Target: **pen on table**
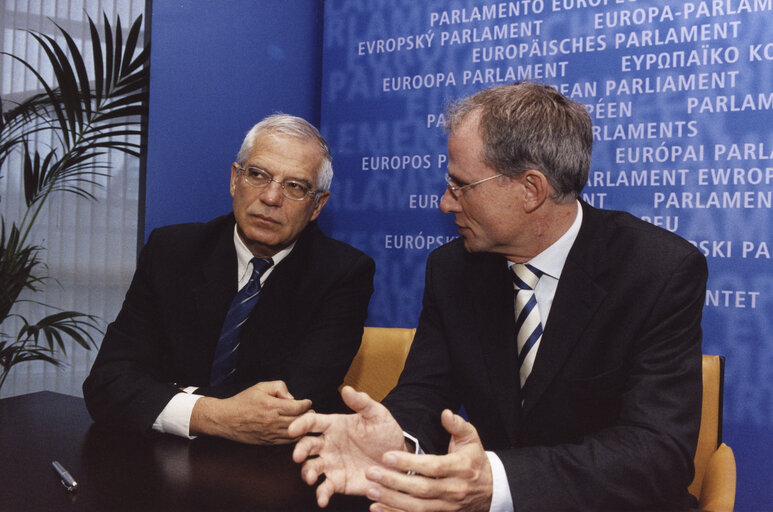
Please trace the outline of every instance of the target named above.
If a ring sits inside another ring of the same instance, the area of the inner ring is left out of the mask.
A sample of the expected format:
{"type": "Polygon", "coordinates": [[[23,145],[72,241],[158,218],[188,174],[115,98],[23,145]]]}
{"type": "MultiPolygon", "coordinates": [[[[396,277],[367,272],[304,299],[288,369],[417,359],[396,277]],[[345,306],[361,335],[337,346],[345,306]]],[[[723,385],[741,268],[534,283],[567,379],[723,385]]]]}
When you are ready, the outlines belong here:
{"type": "Polygon", "coordinates": [[[52,465],[60,477],[62,485],[64,486],[66,490],[71,492],[77,490],[78,484],[69,472],[57,461],[53,461],[52,465]]]}

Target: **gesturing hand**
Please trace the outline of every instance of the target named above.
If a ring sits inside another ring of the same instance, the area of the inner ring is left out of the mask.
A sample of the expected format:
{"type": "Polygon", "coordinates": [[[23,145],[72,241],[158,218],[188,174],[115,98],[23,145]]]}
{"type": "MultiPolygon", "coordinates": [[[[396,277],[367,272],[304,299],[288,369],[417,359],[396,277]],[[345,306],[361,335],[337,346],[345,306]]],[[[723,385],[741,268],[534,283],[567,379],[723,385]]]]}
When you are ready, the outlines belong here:
{"type": "Polygon", "coordinates": [[[373,467],[366,473],[370,482],[365,496],[376,502],[369,507],[372,512],[394,511],[398,510],[411,511],[489,511],[493,489],[492,474],[487,457],[475,428],[448,409],[442,412],[441,421],[444,427],[451,435],[448,454],[443,456],[427,455],[416,455],[399,451],[386,453],[382,460],[384,467],[373,467]],[[415,472],[410,476],[407,472],[415,472]]]}
{"type": "Polygon", "coordinates": [[[296,437],[288,435],[287,428],[293,420],[310,409],[311,401],[307,399],[297,400],[290,394],[284,382],[280,381],[272,381],[259,383],[229,398],[223,399],[203,397],[196,402],[191,416],[190,429],[192,434],[205,434],[218,436],[249,444],[283,444],[293,442],[296,437]]]}
{"type": "Polygon", "coordinates": [[[323,473],[326,477],[325,481],[319,485],[316,492],[318,505],[325,508],[334,492],[352,495],[364,495],[369,484],[365,476],[366,471],[374,464],[379,464],[383,455],[388,451],[404,449],[405,443],[401,428],[384,406],[370,398],[366,393],[356,392],[353,388],[346,386],[340,391],[344,402],[356,413],[326,415],[310,412],[293,421],[288,428],[289,435],[294,437],[309,434],[321,434],[316,436],[305,436],[297,443],[292,458],[299,463],[304,462],[301,472],[306,484],[313,485],[323,473]]]}

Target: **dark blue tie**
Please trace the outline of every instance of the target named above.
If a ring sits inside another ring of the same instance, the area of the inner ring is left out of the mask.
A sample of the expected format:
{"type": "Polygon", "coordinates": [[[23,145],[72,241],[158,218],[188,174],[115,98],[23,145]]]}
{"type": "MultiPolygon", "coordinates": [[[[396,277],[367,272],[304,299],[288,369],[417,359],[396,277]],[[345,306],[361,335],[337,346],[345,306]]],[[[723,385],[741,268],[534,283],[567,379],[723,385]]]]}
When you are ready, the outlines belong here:
{"type": "Polygon", "coordinates": [[[261,291],[260,277],[273,263],[272,259],[253,258],[251,262],[253,266],[253,271],[249,282],[237,293],[232,302],[225,319],[215,352],[211,372],[210,385],[215,386],[225,383],[231,379],[235,371],[240,330],[257,302],[261,291]]]}

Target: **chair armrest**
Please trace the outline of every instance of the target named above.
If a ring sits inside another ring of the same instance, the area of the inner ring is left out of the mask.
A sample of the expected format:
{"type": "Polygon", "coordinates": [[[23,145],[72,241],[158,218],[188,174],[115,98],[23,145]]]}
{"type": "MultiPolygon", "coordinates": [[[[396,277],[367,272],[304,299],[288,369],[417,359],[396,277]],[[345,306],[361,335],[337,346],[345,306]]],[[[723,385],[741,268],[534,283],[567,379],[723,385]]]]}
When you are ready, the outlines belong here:
{"type": "Polygon", "coordinates": [[[712,455],[708,463],[703,479],[699,504],[700,509],[712,512],[733,512],[736,487],[736,464],[732,449],[723,442],[712,455]]]}

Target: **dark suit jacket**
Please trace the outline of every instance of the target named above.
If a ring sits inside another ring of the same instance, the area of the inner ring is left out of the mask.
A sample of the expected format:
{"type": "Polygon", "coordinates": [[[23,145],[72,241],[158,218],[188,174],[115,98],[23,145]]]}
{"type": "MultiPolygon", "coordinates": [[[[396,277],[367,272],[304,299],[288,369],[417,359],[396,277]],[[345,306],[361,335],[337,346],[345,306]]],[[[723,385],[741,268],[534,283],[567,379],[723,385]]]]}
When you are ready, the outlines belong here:
{"type": "Polygon", "coordinates": [[[201,393],[224,397],[260,381],[283,379],[295,398],[310,398],[316,411],[333,411],[340,400],[337,390],[359,346],[368,304],[373,287],[374,262],[370,257],[345,244],[326,237],[313,222],[302,232],[290,254],[276,266],[262,288],[260,300],[240,332],[240,345],[234,385],[227,389],[207,389],[214,351],[230,303],[237,290],[237,261],[233,239],[234,217],[230,214],[205,224],[187,224],[154,229],[140,255],[136,272],[117,319],[109,327],[83,391],[89,412],[95,420],[147,431],[180,386],[202,386],[201,393]]]}
{"type": "Polygon", "coordinates": [[[707,276],[706,260],[692,245],[672,234],[624,213],[598,210],[583,203],[584,221],[563,269],[531,375],[523,391],[519,390],[515,338],[513,292],[505,258],[495,254],[467,254],[460,239],[435,250],[428,260],[423,308],[413,345],[398,386],[384,401],[405,431],[415,434],[429,451],[444,453],[449,441],[438,421],[441,409],[464,406],[486,449],[495,451],[504,464],[516,510],[676,509],[692,503],[686,489],[691,480],[701,412],[701,316],[707,276]]]}

